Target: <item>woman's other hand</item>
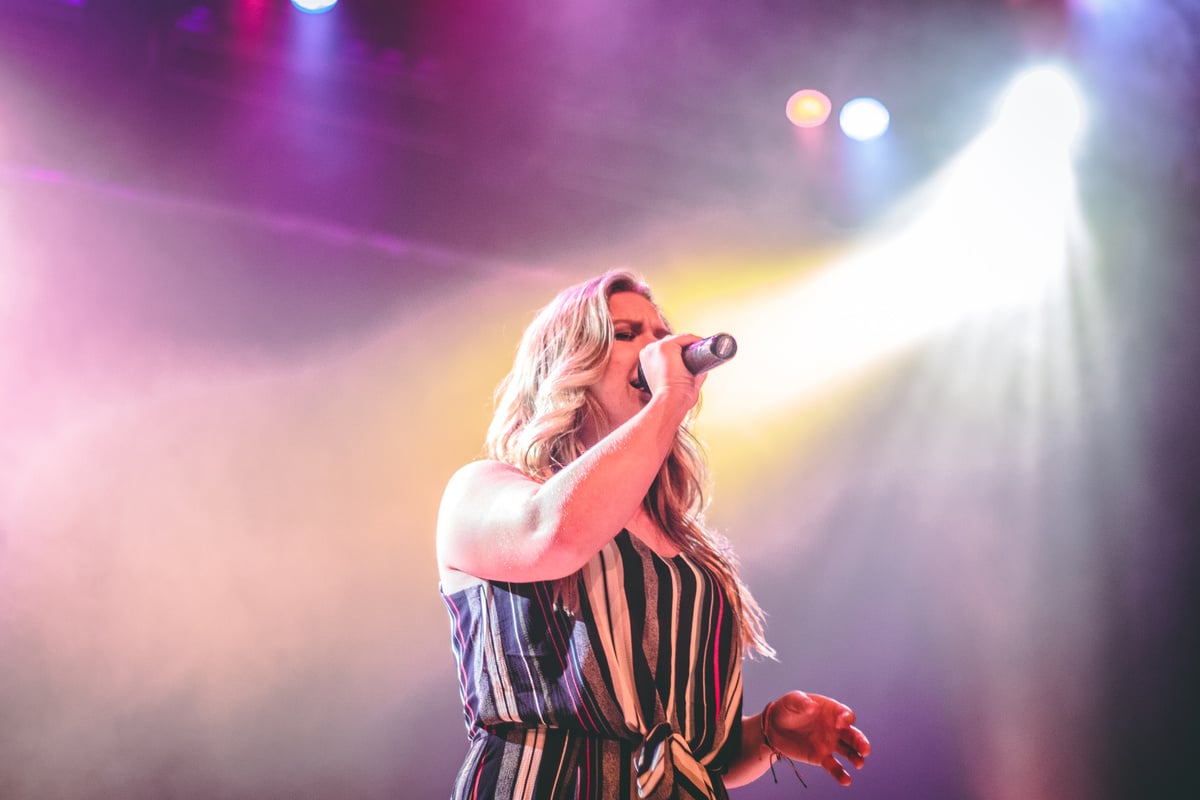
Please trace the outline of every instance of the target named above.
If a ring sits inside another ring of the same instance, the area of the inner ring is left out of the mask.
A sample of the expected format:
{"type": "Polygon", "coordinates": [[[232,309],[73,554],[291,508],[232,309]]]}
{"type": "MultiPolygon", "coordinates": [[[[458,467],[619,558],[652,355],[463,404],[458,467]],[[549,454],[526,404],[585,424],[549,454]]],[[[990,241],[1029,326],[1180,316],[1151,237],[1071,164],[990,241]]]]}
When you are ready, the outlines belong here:
{"type": "Polygon", "coordinates": [[[857,769],[862,767],[870,750],[870,743],[862,732],[854,726],[855,714],[849,707],[828,697],[793,690],[770,704],[767,710],[766,728],[770,743],[784,755],[798,761],[822,767],[842,786],[852,783],[849,773],[838,758],[843,758],[857,769]]]}

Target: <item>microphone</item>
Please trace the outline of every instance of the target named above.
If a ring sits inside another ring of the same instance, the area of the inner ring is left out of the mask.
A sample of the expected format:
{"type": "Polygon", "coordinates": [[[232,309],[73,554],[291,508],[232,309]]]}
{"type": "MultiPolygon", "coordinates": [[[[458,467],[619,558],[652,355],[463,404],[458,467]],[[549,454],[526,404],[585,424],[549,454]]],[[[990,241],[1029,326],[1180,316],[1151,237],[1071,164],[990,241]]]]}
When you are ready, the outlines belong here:
{"type": "MultiPolygon", "coordinates": [[[[691,344],[682,349],[681,354],[684,365],[694,375],[701,374],[733,358],[737,351],[737,342],[731,334],[719,333],[691,344]]],[[[649,391],[640,362],[638,368],[637,389],[649,391]]]]}

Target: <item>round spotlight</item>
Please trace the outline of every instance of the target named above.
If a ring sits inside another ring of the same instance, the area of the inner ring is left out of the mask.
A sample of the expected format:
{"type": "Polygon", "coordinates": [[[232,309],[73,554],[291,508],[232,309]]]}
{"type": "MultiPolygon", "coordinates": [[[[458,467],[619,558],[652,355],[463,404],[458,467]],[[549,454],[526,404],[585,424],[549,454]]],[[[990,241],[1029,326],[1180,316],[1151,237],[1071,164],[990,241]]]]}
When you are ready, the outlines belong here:
{"type": "Polygon", "coordinates": [[[292,0],[292,5],[297,9],[305,13],[312,14],[318,14],[330,11],[336,4],[338,0],[292,0]]]}
{"type": "Polygon", "coordinates": [[[806,128],[817,127],[825,123],[831,112],[831,101],[826,95],[819,91],[812,89],[806,89],[795,92],[789,99],[786,106],[786,115],[790,122],[797,127],[806,128]]]}
{"type": "Polygon", "coordinates": [[[1048,145],[1071,146],[1078,138],[1084,126],[1085,111],[1083,98],[1076,84],[1062,69],[1050,65],[1024,71],[1012,82],[1001,101],[999,112],[999,124],[1010,131],[1032,140],[1039,140],[1048,145]]]}
{"type": "Polygon", "coordinates": [[[872,98],[863,97],[849,101],[843,107],[839,116],[839,123],[843,132],[852,139],[859,141],[865,141],[881,137],[887,130],[890,123],[890,114],[882,103],[872,98]]]}

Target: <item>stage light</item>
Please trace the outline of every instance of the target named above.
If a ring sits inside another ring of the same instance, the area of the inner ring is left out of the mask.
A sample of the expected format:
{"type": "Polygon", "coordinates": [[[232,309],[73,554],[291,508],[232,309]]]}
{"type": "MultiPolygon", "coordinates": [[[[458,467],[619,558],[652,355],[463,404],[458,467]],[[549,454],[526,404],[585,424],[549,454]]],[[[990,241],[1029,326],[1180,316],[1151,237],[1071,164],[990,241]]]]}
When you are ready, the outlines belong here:
{"type": "Polygon", "coordinates": [[[786,106],[786,115],[790,122],[797,127],[806,128],[817,127],[825,123],[831,112],[831,101],[826,95],[819,91],[812,89],[806,89],[795,92],[789,99],[786,106]]]}
{"type": "Polygon", "coordinates": [[[847,136],[858,141],[865,141],[881,137],[887,130],[890,123],[890,114],[882,103],[872,98],[863,97],[852,100],[845,104],[839,116],[840,127],[847,136]]]}
{"type": "MultiPolygon", "coordinates": [[[[716,424],[736,425],[750,415],[757,419],[789,414],[798,402],[809,403],[900,353],[958,329],[974,329],[990,323],[1020,325],[1061,301],[1074,268],[1085,263],[1089,251],[1070,160],[1047,153],[1035,158],[998,129],[998,122],[984,129],[966,148],[874,225],[858,245],[799,272],[794,282],[775,281],[759,295],[747,296],[741,310],[723,302],[706,324],[734,330],[742,347],[736,360],[723,369],[739,376],[732,382],[715,381],[706,386],[706,416],[716,424]]],[[[877,119],[874,130],[886,127],[877,119]]]]}
{"type": "Polygon", "coordinates": [[[313,14],[318,14],[330,11],[336,4],[338,0],[292,0],[293,6],[304,13],[313,14]]]}
{"type": "Polygon", "coordinates": [[[1014,80],[1000,102],[996,129],[1011,140],[1029,145],[1033,151],[1070,149],[1078,140],[1083,129],[1085,118],[1084,101],[1080,91],[1074,82],[1062,69],[1052,66],[1044,66],[1025,71],[1014,80]]]}

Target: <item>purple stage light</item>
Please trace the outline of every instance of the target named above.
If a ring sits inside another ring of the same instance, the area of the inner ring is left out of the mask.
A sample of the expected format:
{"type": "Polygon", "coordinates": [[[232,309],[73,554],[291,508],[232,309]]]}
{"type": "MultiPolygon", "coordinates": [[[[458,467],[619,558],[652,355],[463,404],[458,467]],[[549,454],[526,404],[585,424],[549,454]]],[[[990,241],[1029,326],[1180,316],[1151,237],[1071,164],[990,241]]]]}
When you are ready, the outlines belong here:
{"type": "Polygon", "coordinates": [[[292,0],[293,6],[304,13],[313,14],[318,14],[327,12],[333,8],[336,4],[338,0],[292,0]]]}

